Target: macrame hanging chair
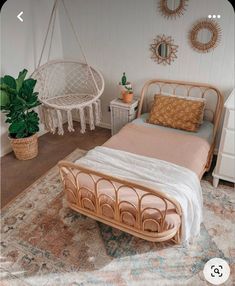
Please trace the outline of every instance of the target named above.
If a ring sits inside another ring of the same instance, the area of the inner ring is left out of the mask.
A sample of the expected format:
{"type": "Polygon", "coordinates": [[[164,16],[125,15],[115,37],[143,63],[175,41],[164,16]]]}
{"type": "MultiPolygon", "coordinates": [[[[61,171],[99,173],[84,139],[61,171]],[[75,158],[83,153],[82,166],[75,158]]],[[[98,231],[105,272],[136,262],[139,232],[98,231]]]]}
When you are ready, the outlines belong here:
{"type": "Polygon", "coordinates": [[[68,131],[74,131],[73,122],[73,116],[79,118],[81,126],[81,133],[84,133],[86,129],[86,120],[88,120],[91,130],[93,130],[96,125],[100,123],[101,117],[100,96],[102,95],[104,88],[104,80],[100,72],[91,67],[88,63],[78,35],[75,30],[67,9],[64,3],[64,0],[61,0],[66,14],[84,59],[84,63],[76,61],[60,60],[49,60],[50,56],[53,37],[55,26],[56,12],[59,0],[55,0],[51,14],[37,69],[33,72],[32,77],[37,80],[36,89],[39,93],[39,99],[42,104],[39,109],[40,118],[45,127],[45,129],[53,133],[57,130],[59,135],[64,135],[63,122],[68,121],[68,131]],[[46,64],[41,65],[41,62],[48,38],[51,29],[51,34],[49,46],[49,50],[46,64]]]}

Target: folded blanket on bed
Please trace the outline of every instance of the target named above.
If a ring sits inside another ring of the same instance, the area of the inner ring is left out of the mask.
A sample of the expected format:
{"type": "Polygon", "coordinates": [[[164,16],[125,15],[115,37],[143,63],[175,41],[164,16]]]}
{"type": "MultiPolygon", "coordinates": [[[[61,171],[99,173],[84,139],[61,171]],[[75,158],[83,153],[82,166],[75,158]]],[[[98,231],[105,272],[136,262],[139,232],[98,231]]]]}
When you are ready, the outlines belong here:
{"type": "Polygon", "coordinates": [[[182,209],[182,237],[183,241],[190,241],[200,233],[200,225],[202,221],[202,207],[203,203],[202,198],[202,192],[199,179],[195,173],[188,169],[171,163],[153,158],[142,156],[127,152],[104,147],[97,147],[87,153],[86,155],[75,162],[80,165],[103,173],[133,182],[158,190],[167,194],[179,202],[182,209]]]}

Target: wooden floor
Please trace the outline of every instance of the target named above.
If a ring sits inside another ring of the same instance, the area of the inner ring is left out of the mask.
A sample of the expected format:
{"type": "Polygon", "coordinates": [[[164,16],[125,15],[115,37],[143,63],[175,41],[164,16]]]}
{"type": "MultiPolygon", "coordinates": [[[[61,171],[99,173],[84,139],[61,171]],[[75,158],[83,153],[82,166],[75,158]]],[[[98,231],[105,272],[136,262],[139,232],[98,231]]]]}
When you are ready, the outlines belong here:
{"type": "Polygon", "coordinates": [[[5,206],[9,202],[50,169],[60,160],[64,158],[74,150],[77,148],[88,150],[96,146],[101,145],[111,137],[111,132],[110,130],[98,127],[94,131],[90,131],[88,127],[86,134],[81,134],[79,126],[74,121],[74,125],[77,131],[69,133],[68,130],[64,136],[50,134],[50,133],[45,134],[39,138],[39,156],[33,159],[26,161],[20,161],[15,158],[12,152],[1,158],[1,207],[5,206]]]}

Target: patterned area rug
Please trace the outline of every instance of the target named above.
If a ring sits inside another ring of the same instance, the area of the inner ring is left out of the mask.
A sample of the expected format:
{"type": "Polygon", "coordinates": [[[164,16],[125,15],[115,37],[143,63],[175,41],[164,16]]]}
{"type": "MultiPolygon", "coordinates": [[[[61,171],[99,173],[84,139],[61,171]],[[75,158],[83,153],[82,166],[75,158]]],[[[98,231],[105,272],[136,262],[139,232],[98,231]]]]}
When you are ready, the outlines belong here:
{"type": "MultiPolygon", "coordinates": [[[[207,180],[202,181],[204,201],[204,222],[201,228],[201,236],[193,245],[185,246],[168,243],[151,243],[135,237],[81,215],[67,208],[63,195],[58,170],[56,166],[32,185],[13,202],[2,211],[1,258],[1,279],[0,285],[9,286],[21,285],[50,286],[64,285],[77,286],[97,285],[104,286],[114,286],[135,285],[139,286],[158,285],[209,285],[204,279],[202,271],[205,263],[212,257],[221,257],[229,262],[232,273],[225,285],[235,285],[234,274],[234,258],[235,254],[234,241],[234,191],[232,187],[221,185],[215,190],[207,180]]],[[[66,158],[73,161],[84,155],[85,151],[77,149],[66,158]]]]}

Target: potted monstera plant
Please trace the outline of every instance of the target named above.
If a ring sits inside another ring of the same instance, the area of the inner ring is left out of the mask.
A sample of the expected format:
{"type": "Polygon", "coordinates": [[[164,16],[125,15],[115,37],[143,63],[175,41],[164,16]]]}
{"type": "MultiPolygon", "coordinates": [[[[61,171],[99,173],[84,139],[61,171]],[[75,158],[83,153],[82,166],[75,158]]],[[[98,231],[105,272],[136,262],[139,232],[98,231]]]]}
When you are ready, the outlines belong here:
{"type": "Polygon", "coordinates": [[[40,105],[38,98],[38,93],[33,91],[37,81],[31,78],[25,79],[28,71],[25,69],[21,71],[16,79],[11,76],[6,75],[0,79],[0,89],[1,111],[6,114],[6,120],[5,122],[9,124],[9,138],[11,145],[16,157],[20,160],[26,160],[31,159],[37,156],[38,152],[38,148],[37,133],[39,130],[39,117],[37,113],[32,109],[40,105]]]}

